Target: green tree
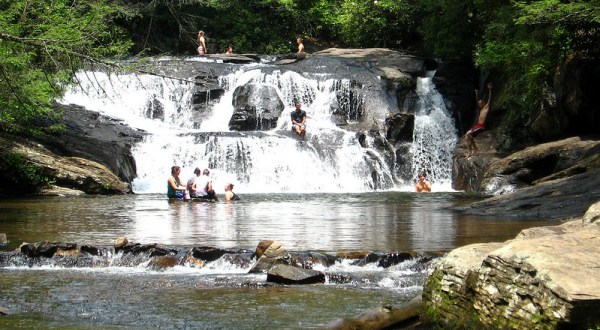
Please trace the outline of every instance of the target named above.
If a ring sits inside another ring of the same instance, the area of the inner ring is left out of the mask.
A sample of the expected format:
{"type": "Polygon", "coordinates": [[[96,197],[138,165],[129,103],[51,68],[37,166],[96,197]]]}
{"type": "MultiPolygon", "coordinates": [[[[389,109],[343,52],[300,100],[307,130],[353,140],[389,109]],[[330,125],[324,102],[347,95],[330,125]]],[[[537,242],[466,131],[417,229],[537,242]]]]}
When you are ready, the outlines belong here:
{"type": "Polygon", "coordinates": [[[130,43],[124,39],[123,31],[113,24],[114,20],[126,18],[130,13],[110,0],[81,1],[57,0],[52,1],[40,0],[14,1],[0,0],[0,94],[0,134],[6,135],[31,134],[40,134],[46,118],[52,118],[58,115],[52,107],[53,100],[62,95],[62,89],[69,80],[73,71],[81,67],[83,61],[98,62],[100,58],[125,55],[130,43]]]}
{"type": "Polygon", "coordinates": [[[518,1],[499,7],[493,18],[487,25],[481,42],[477,45],[474,60],[479,67],[499,73],[506,83],[500,100],[507,104],[511,110],[509,117],[515,121],[524,122],[538,110],[545,96],[552,88],[556,71],[569,55],[577,54],[597,56],[600,52],[600,7],[592,1],[575,1],[542,0],[538,1],[518,1]]]}

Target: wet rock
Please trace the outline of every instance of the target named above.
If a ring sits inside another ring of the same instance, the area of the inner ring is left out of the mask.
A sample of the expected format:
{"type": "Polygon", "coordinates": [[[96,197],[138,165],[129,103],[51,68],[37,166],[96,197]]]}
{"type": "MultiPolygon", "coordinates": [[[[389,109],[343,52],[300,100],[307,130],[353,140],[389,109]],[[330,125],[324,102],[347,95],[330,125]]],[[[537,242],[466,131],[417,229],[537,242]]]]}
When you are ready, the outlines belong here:
{"type": "Polygon", "coordinates": [[[394,144],[400,142],[412,142],[413,138],[414,126],[414,114],[401,113],[397,113],[385,119],[386,135],[386,139],[394,144]]]}
{"type": "Polygon", "coordinates": [[[387,268],[393,266],[402,262],[416,257],[416,254],[414,253],[400,252],[402,253],[389,253],[384,255],[379,259],[378,266],[380,267],[387,268]]]}
{"type": "Polygon", "coordinates": [[[273,86],[262,84],[256,84],[252,83],[237,87],[233,94],[233,100],[234,112],[229,122],[229,127],[231,130],[242,131],[270,130],[276,127],[277,121],[284,108],[284,104],[277,93],[277,91],[273,86]]]}
{"type": "Polygon", "coordinates": [[[358,280],[351,274],[331,274],[331,273],[326,275],[329,283],[336,284],[346,284],[355,282],[358,280]]]}
{"type": "Polygon", "coordinates": [[[297,267],[307,269],[313,269],[315,265],[319,266],[328,267],[335,262],[336,259],[331,257],[324,254],[313,252],[303,253],[293,254],[291,257],[291,265],[297,267]]]}
{"type": "Polygon", "coordinates": [[[266,272],[275,265],[283,264],[290,265],[291,261],[291,256],[283,246],[279,243],[275,241],[262,241],[257,248],[256,256],[258,256],[260,251],[261,253],[256,263],[249,272],[252,273],[257,273],[266,272]],[[263,247],[270,242],[270,243],[266,249],[262,252],[263,247]]]}
{"type": "Polygon", "coordinates": [[[190,255],[189,255],[187,256],[186,256],[180,260],[179,264],[184,265],[188,265],[196,268],[200,268],[204,267],[205,263],[203,260],[196,258],[190,255]]]}
{"type": "Polygon", "coordinates": [[[0,245],[6,245],[8,243],[7,236],[5,233],[0,233],[0,245]]]}
{"type": "Polygon", "coordinates": [[[225,254],[222,258],[226,261],[233,265],[243,269],[249,268],[252,262],[253,254],[245,252],[241,252],[243,253],[229,254],[225,254]]]}
{"type": "Polygon", "coordinates": [[[371,254],[370,252],[366,251],[347,251],[343,252],[338,252],[336,253],[336,257],[342,259],[358,259],[365,258],[371,254]]]}
{"type": "Polygon", "coordinates": [[[80,251],[94,256],[101,256],[106,255],[108,254],[106,250],[105,249],[101,249],[93,246],[87,245],[83,245],[80,247],[80,251]]]}
{"type": "Polygon", "coordinates": [[[193,257],[201,259],[207,262],[215,261],[216,260],[220,258],[226,253],[228,253],[228,251],[211,247],[194,247],[191,252],[193,257]]]}
{"type": "Polygon", "coordinates": [[[378,262],[381,256],[380,254],[371,252],[372,253],[369,253],[365,256],[361,258],[352,264],[363,266],[367,264],[372,263],[378,262]]]}
{"type": "Polygon", "coordinates": [[[269,269],[267,273],[267,282],[271,282],[283,284],[306,284],[325,283],[325,277],[324,273],[310,269],[304,269],[288,265],[278,264],[269,269]]]}
{"type": "Polygon", "coordinates": [[[10,310],[8,308],[2,307],[0,305],[0,315],[8,315],[10,314],[10,310]]]}
{"type": "Polygon", "coordinates": [[[21,253],[31,258],[37,258],[39,257],[52,258],[58,250],[61,254],[66,254],[66,251],[73,251],[73,250],[78,252],[76,244],[72,243],[49,242],[43,241],[45,242],[31,243],[23,243],[20,248],[21,253]]]}
{"type": "Polygon", "coordinates": [[[166,268],[171,268],[177,265],[178,265],[178,258],[174,256],[170,255],[172,256],[165,256],[153,257],[148,264],[147,268],[154,270],[162,270],[166,268]]]}

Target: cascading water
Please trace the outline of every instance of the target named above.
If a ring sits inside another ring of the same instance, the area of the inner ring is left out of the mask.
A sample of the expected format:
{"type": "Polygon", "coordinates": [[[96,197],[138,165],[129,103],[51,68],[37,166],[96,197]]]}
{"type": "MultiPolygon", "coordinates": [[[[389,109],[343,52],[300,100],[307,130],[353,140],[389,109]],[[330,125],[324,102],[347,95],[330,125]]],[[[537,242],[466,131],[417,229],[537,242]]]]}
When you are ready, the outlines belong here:
{"type": "MultiPolygon", "coordinates": [[[[151,133],[133,148],[138,177],[132,182],[135,193],[164,193],[171,166],[178,165],[182,167],[182,181],[191,176],[195,167],[210,168],[213,182],[218,191],[228,182],[236,183],[236,191],[243,193],[282,192],[306,193],[319,192],[358,192],[395,189],[412,191],[412,182],[400,182],[396,177],[384,153],[373,146],[371,137],[365,133],[366,141],[360,141],[356,131],[346,130],[335,124],[332,115],[332,105],[352,107],[361,102],[376,109],[368,120],[383,122],[386,113],[392,113],[395,106],[373,91],[368,97],[350,94],[351,79],[332,79],[326,74],[308,77],[292,71],[262,70],[263,64],[241,66],[239,71],[219,78],[219,84],[225,91],[216,104],[209,105],[207,111],[200,120],[193,110],[192,97],[193,81],[146,75],[123,74],[83,71],[76,74],[78,84],[65,94],[61,102],[67,104],[77,104],[109,116],[123,119],[129,125],[151,133]],[[233,132],[229,130],[229,121],[235,110],[232,104],[236,87],[251,83],[272,86],[286,106],[274,129],[258,132],[233,132]],[[293,99],[299,99],[308,115],[308,134],[304,140],[296,137],[291,132],[289,114],[293,109],[293,99]],[[347,104],[339,105],[341,99],[347,104]]],[[[440,96],[426,79],[420,79],[418,92],[423,110],[416,110],[414,143],[410,151],[413,157],[410,177],[416,177],[416,172],[427,169],[431,179],[440,184],[436,190],[449,185],[450,176],[451,150],[456,140],[456,133],[449,130],[452,125],[451,119],[446,113],[440,96]]],[[[349,111],[346,119],[351,123],[357,114],[349,111]]]]}
{"type": "Polygon", "coordinates": [[[451,174],[452,154],[457,142],[457,131],[452,118],[446,108],[441,94],[436,90],[431,78],[432,72],[426,77],[418,78],[416,91],[418,98],[415,114],[415,125],[413,135],[413,142],[410,149],[412,156],[412,173],[415,178],[421,173],[425,172],[430,179],[436,183],[438,190],[451,190],[451,174]]]}

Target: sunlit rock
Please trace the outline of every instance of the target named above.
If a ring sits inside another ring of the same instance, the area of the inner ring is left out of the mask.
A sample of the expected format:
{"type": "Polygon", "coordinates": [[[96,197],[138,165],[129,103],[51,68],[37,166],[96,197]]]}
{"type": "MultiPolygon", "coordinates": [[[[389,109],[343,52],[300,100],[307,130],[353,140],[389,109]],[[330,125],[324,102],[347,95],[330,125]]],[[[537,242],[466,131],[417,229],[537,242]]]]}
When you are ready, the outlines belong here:
{"type": "Polygon", "coordinates": [[[284,264],[289,265],[291,261],[291,256],[287,251],[279,242],[273,241],[261,241],[257,247],[257,254],[258,259],[256,263],[249,272],[254,273],[267,272],[272,266],[280,264],[284,264]],[[264,246],[269,246],[264,250],[263,251],[264,246]]]}
{"type": "Polygon", "coordinates": [[[130,243],[126,237],[119,237],[115,240],[114,245],[115,251],[118,251],[122,249],[130,243]]]}
{"type": "Polygon", "coordinates": [[[438,261],[435,268],[426,281],[423,296],[430,317],[437,323],[448,324],[458,327],[480,323],[485,327],[523,329],[583,328],[600,323],[600,316],[597,312],[600,308],[600,227],[593,224],[585,224],[579,219],[554,227],[535,228],[523,231],[517,238],[503,243],[475,244],[456,249],[438,261]]]}
{"type": "MultiPolygon", "coordinates": [[[[582,219],[584,224],[600,223],[600,202],[598,202],[594,204],[587,210],[582,219]]],[[[1,242],[1,237],[0,240],[1,242]]]]}

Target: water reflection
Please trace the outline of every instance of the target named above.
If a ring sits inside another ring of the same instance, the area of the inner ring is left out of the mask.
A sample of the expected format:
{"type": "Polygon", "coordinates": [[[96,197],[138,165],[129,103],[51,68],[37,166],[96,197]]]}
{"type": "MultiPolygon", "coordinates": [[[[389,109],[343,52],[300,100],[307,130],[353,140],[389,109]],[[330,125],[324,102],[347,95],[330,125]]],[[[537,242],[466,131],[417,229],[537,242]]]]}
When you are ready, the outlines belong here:
{"type": "Polygon", "coordinates": [[[158,243],[175,246],[211,246],[223,248],[243,248],[252,249],[263,239],[279,240],[286,248],[293,250],[330,250],[413,251],[448,250],[469,243],[487,241],[501,241],[514,237],[522,228],[554,223],[542,220],[495,219],[466,216],[450,211],[453,205],[464,202],[465,197],[457,193],[416,194],[405,192],[383,192],[364,194],[256,194],[243,196],[243,200],[235,202],[169,202],[161,195],[144,195],[97,197],[51,198],[0,201],[0,232],[6,233],[10,241],[10,247],[15,247],[23,241],[31,242],[44,240],[108,246],[119,236],[126,236],[131,242],[158,243]]]}

